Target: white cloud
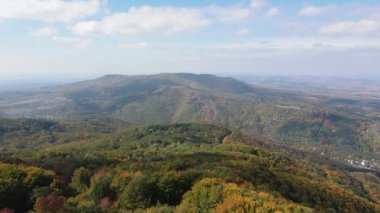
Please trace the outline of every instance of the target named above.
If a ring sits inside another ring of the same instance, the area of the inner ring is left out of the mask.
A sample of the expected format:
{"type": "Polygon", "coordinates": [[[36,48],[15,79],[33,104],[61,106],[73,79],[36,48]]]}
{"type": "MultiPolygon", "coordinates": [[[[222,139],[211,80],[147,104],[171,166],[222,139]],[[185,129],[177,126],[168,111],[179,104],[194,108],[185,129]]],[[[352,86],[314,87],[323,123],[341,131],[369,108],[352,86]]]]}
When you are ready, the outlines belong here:
{"type": "Polygon", "coordinates": [[[239,44],[234,45],[229,47],[231,50],[246,51],[256,49],[271,49],[275,48],[275,47],[272,41],[250,41],[252,42],[247,42],[239,44]]]}
{"type": "Polygon", "coordinates": [[[70,1],[60,0],[0,0],[0,19],[25,19],[40,20],[48,22],[53,22],[57,21],[66,22],[77,20],[96,13],[100,8],[102,3],[101,0],[74,0],[70,1]]]}
{"type": "Polygon", "coordinates": [[[92,41],[90,40],[73,37],[66,37],[58,36],[54,36],[53,38],[52,36],[52,41],[67,45],[68,45],[75,48],[85,48],[91,45],[92,43],[92,41]]]}
{"type": "Polygon", "coordinates": [[[328,12],[332,10],[335,6],[331,5],[323,6],[317,7],[319,6],[314,6],[310,5],[303,8],[298,12],[299,15],[304,16],[315,16],[323,14],[328,12]]]}
{"type": "Polygon", "coordinates": [[[369,15],[367,16],[370,17],[374,19],[380,20],[380,5],[373,7],[371,7],[367,9],[369,11],[365,11],[365,15],[369,15]]]}
{"type": "Polygon", "coordinates": [[[217,20],[223,23],[234,23],[242,21],[250,17],[252,11],[246,8],[232,7],[217,7],[213,6],[206,9],[207,13],[208,13],[212,16],[216,17],[217,20]]]}
{"type": "Polygon", "coordinates": [[[321,28],[320,31],[322,34],[341,35],[349,36],[356,35],[368,36],[371,35],[379,35],[380,31],[380,23],[379,21],[371,20],[359,20],[361,21],[353,22],[349,21],[345,22],[340,22],[329,25],[321,28]]]}
{"type": "Polygon", "coordinates": [[[246,28],[242,29],[240,29],[237,33],[237,35],[244,36],[250,34],[250,30],[246,28]]]}
{"type": "Polygon", "coordinates": [[[274,49],[275,47],[272,41],[249,41],[247,42],[237,43],[221,45],[216,47],[215,49],[224,51],[240,53],[241,52],[249,52],[255,50],[261,50],[270,49],[274,49]]]}
{"type": "Polygon", "coordinates": [[[139,8],[133,7],[129,9],[127,13],[115,13],[105,17],[99,21],[86,21],[77,23],[72,29],[73,32],[79,34],[95,34],[118,35],[127,35],[134,34],[158,32],[166,34],[170,34],[182,32],[191,32],[207,26],[210,24],[210,20],[202,16],[202,12],[197,9],[166,7],[158,7],[144,6],[139,8]]]}
{"type": "Polygon", "coordinates": [[[326,38],[309,38],[305,39],[297,38],[293,38],[291,39],[278,39],[258,41],[249,41],[240,43],[236,43],[220,45],[213,48],[215,49],[233,52],[241,53],[260,50],[319,50],[344,50],[351,49],[380,48],[380,40],[374,39],[348,39],[326,38]]]}
{"type": "Polygon", "coordinates": [[[29,32],[30,35],[38,37],[44,37],[51,36],[55,35],[57,31],[56,30],[55,28],[50,26],[45,26],[47,27],[44,27],[36,29],[31,29],[29,32]]]}
{"type": "Polygon", "coordinates": [[[280,12],[280,10],[279,9],[275,7],[272,7],[270,8],[266,11],[265,16],[272,17],[277,16],[280,12]]]}
{"type": "Polygon", "coordinates": [[[252,7],[250,8],[256,9],[254,10],[260,9],[266,4],[266,0],[251,0],[250,6],[252,7]]]}
{"type": "Polygon", "coordinates": [[[149,47],[149,45],[147,43],[143,42],[139,42],[135,43],[124,43],[119,45],[119,48],[124,49],[145,49],[149,47]]]}

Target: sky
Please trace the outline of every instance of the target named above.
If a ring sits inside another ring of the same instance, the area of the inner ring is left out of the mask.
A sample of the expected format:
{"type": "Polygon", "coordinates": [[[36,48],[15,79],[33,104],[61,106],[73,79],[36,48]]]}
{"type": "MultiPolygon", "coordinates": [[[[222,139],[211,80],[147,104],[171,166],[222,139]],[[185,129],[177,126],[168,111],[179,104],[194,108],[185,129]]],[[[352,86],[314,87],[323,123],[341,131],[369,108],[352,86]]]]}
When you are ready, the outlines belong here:
{"type": "Polygon", "coordinates": [[[380,77],[380,0],[372,0],[213,0],[149,0],[0,0],[0,81],[17,80],[72,80],[94,78],[109,74],[124,74],[128,75],[179,72],[207,73],[231,76],[238,75],[304,75],[319,76],[380,77]]]}

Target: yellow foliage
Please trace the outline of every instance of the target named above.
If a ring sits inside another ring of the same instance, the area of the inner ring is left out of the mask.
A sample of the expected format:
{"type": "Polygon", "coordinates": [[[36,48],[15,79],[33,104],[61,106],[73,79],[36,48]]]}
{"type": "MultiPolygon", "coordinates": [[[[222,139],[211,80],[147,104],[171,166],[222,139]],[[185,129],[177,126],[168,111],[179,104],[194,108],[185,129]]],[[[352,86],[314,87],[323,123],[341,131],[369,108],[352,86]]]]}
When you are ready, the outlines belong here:
{"type": "Polygon", "coordinates": [[[225,137],[224,136],[222,143],[225,144],[230,144],[237,143],[230,135],[225,137]]]}
{"type": "Polygon", "coordinates": [[[119,173],[115,174],[113,179],[111,183],[111,186],[119,191],[123,191],[124,189],[127,185],[132,179],[134,177],[141,177],[144,175],[139,171],[137,172],[121,171],[119,173]]]}
{"type": "Polygon", "coordinates": [[[207,186],[216,184],[220,184],[226,182],[222,179],[214,178],[205,178],[201,180],[200,179],[199,184],[202,185],[207,186]]]}
{"type": "Polygon", "coordinates": [[[43,177],[46,179],[50,179],[52,180],[54,176],[54,172],[50,171],[48,171],[35,167],[31,167],[27,169],[27,176],[24,178],[23,183],[27,185],[34,185],[40,179],[43,177]]]}
{"type": "Polygon", "coordinates": [[[255,212],[255,208],[256,206],[255,202],[251,199],[243,197],[239,195],[233,195],[226,198],[225,198],[224,202],[216,207],[215,212],[216,213],[227,213],[231,212],[238,213],[246,213],[255,212]]]}
{"type": "Polygon", "coordinates": [[[259,192],[257,196],[259,199],[270,200],[274,199],[273,198],[273,196],[267,193],[263,192],[259,192]]]}
{"type": "Polygon", "coordinates": [[[224,196],[227,196],[225,197],[232,195],[241,194],[243,191],[237,184],[233,183],[226,183],[225,185],[224,183],[223,192],[224,196]]]}

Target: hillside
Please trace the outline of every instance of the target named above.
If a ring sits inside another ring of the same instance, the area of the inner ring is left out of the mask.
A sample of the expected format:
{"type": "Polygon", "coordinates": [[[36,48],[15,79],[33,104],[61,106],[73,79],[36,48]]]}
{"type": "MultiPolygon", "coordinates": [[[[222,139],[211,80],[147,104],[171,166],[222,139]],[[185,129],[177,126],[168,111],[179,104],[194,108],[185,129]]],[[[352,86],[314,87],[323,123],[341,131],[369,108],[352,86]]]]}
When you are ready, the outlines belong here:
{"type": "Polygon", "coordinates": [[[75,142],[88,139],[92,139],[106,133],[110,133],[130,126],[130,124],[116,119],[106,118],[87,119],[79,121],[58,121],[34,119],[0,119],[0,152],[5,153],[11,153],[24,150],[38,150],[46,148],[53,145],[75,142]]]}
{"type": "Polygon", "coordinates": [[[373,114],[377,113],[376,109],[371,104],[363,106],[364,102],[350,102],[345,104],[341,101],[331,102],[331,99],[321,97],[317,98],[300,93],[256,87],[243,83],[232,78],[224,78],[211,75],[198,75],[181,73],[138,76],[109,75],[98,79],[57,87],[48,88],[26,93],[4,93],[0,95],[0,117],[18,117],[78,120],[108,116],[134,124],[156,124],[186,122],[205,120],[219,123],[270,139],[280,144],[315,153],[359,167],[374,169],[378,167],[380,142],[380,122],[373,114]],[[357,109],[367,109],[362,112],[357,109]]]}
{"type": "Polygon", "coordinates": [[[279,152],[262,148],[266,142],[222,126],[199,123],[192,124],[154,125],[134,127],[112,133],[104,133],[98,137],[70,143],[59,143],[34,151],[27,149],[22,152],[13,151],[11,155],[5,153],[0,155],[0,208],[16,209],[17,212],[33,209],[38,212],[47,212],[58,209],[70,212],[115,212],[120,209],[138,212],[229,212],[234,211],[279,212],[379,212],[380,178],[373,173],[356,171],[351,172],[322,163],[315,164],[288,156],[279,152]]]}

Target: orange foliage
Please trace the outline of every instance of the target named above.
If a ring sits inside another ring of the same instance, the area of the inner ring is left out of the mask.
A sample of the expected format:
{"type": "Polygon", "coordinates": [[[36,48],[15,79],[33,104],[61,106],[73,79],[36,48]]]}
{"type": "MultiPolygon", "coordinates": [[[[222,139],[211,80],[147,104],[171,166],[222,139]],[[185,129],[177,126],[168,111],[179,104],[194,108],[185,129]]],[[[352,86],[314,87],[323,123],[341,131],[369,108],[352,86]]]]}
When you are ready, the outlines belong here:
{"type": "Polygon", "coordinates": [[[58,195],[54,193],[52,193],[45,197],[38,198],[34,206],[34,209],[36,213],[48,213],[52,212],[61,213],[65,212],[64,208],[64,204],[65,200],[64,197],[58,195]]]}
{"type": "Polygon", "coordinates": [[[109,207],[112,203],[110,198],[109,197],[105,197],[99,200],[99,206],[103,209],[105,209],[109,207]]]}
{"type": "Polygon", "coordinates": [[[255,212],[255,202],[252,200],[248,198],[243,197],[239,195],[233,195],[226,198],[225,199],[223,203],[218,205],[215,210],[216,213],[227,213],[231,212],[238,213],[255,212]]]}
{"type": "Polygon", "coordinates": [[[12,209],[6,208],[2,208],[4,209],[0,209],[0,213],[14,213],[16,212],[12,209]]]}

